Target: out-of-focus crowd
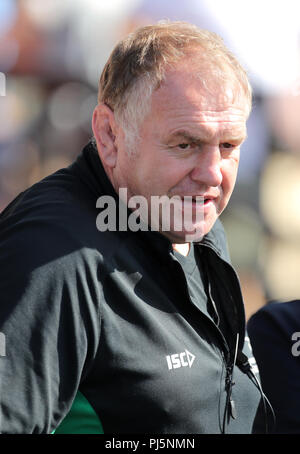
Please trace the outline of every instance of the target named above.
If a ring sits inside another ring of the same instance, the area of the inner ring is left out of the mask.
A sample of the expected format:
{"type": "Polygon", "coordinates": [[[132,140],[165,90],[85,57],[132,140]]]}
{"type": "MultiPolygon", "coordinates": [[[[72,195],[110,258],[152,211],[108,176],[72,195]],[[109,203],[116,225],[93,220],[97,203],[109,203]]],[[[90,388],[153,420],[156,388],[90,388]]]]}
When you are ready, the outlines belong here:
{"type": "Polygon", "coordinates": [[[139,25],[155,22],[162,19],[185,20],[219,33],[227,44],[237,55],[248,71],[254,94],[253,110],[248,122],[248,139],[242,148],[240,170],[235,191],[229,206],[222,217],[227,233],[232,260],[240,276],[245,298],[247,318],[268,300],[300,298],[300,47],[299,2],[295,0],[278,1],[234,0],[107,0],[1,0],[0,5],[0,211],[20,192],[43,177],[71,162],[91,136],[91,114],[97,102],[97,88],[99,76],[112,47],[119,38],[139,25]]]}

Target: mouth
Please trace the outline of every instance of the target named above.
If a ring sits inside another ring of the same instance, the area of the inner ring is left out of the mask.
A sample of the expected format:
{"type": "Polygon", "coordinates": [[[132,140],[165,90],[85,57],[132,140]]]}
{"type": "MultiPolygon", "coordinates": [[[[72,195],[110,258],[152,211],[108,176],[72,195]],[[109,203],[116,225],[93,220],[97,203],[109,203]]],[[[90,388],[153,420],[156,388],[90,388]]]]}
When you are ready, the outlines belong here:
{"type": "Polygon", "coordinates": [[[199,205],[208,205],[209,203],[214,201],[215,199],[214,197],[208,196],[197,195],[195,196],[185,196],[181,197],[181,200],[186,203],[191,203],[199,205]]]}
{"type": "Polygon", "coordinates": [[[210,197],[204,198],[204,202],[203,200],[204,205],[206,205],[210,203],[211,201],[212,203],[214,199],[210,197]]]}

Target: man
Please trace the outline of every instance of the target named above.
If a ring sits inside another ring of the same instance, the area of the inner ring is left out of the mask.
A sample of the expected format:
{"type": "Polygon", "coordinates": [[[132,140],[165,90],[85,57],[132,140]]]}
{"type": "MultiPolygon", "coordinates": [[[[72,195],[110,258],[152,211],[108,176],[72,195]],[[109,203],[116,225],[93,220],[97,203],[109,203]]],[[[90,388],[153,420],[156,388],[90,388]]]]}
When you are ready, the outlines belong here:
{"type": "Polygon", "coordinates": [[[208,433],[250,433],[260,398],[253,373],[239,363],[242,352],[250,354],[248,344],[244,345],[245,325],[243,302],[237,277],[229,262],[223,230],[217,218],[227,205],[235,183],[241,145],[246,136],[246,122],[251,106],[251,92],[245,72],[216,35],[183,23],[164,23],[139,29],[117,45],[104,68],[99,84],[99,103],[93,114],[94,139],[70,167],[57,172],[23,193],[2,213],[0,241],[1,255],[1,331],[6,337],[7,354],[1,361],[2,433],[9,433],[208,433]],[[151,204],[154,197],[171,200],[168,225],[164,209],[152,216],[151,204]],[[132,221],[134,202],[138,196],[145,209],[132,221]],[[189,224],[179,223],[189,214],[189,224]],[[128,223],[124,228],[124,205],[128,223]]]}

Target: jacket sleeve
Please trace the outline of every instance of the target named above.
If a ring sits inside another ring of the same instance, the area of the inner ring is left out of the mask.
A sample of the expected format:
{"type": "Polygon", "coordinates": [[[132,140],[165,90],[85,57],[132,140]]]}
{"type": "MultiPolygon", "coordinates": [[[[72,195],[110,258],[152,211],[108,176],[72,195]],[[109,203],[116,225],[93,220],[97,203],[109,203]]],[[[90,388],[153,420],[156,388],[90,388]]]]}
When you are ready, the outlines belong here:
{"type": "Polygon", "coordinates": [[[0,231],[0,328],[1,338],[5,343],[0,360],[0,432],[9,434],[30,433],[51,433],[59,424],[68,412],[81,382],[85,377],[96,355],[99,339],[99,317],[95,301],[98,299],[94,267],[89,265],[82,251],[64,228],[33,220],[29,222],[19,222],[8,228],[4,221],[0,231]]]}

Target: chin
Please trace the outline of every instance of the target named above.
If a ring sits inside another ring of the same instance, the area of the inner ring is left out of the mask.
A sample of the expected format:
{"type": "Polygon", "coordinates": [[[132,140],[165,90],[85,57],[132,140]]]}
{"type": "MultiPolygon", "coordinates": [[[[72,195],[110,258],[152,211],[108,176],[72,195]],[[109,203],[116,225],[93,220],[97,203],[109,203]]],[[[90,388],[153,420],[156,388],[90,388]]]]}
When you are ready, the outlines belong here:
{"type": "Polygon", "coordinates": [[[171,242],[179,244],[191,242],[200,242],[203,238],[212,228],[217,219],[218,216],[212,216],[208,217],[201,222],[190,226],[192,228],[186,228],[180,231],[171,230],[167,231],[161,230],[161,234],[168,238],[171,242]]]}
{"type": "Polygon", "coordinates": [[[185,231],[177,232],[179,231],[169,232],[160,232],[169,239],[172,243],[181,244],[187,243],[190,242],[200,242],[205,234],[205,232],[204,234],[201,227],[200,231],[195,230],[193,231],[185,231]]]}

